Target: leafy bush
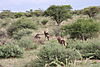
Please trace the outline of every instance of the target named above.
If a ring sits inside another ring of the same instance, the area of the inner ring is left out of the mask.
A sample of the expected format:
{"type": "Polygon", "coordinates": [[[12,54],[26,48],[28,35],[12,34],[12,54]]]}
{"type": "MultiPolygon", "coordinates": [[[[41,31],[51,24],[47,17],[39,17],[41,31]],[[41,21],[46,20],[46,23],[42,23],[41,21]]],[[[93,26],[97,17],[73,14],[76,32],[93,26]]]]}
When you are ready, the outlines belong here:
{"type": "Polygon", "coordinates": [[[40,22],[44,25],[46,25],[48,21],[48,20],[45,19],[40,22]]]}
{"type": "Polygon", "coordinates": [[[77,53],[78,52],[72,49],[67,49],[63,46],[53,41],[50,43],[46,43],[46,47],[45,45],[40,51],[38,55],[38,59],[34,60],[36,61],[31,61],[29,64],[29,66],[26,65],[26,67],[41,67],[39,66],[44,67],[45,65],[46,64],[51,63],[51,62],[56,60],[57,58],[58,60],[58,61],[62,62],[66,64],[66,60],[67,58],[68,62],[70,62],[76,59],[79,59],[79,54],[77,53]]]}
{"type": "Polygon", "coordinates": [[[33,41],[31,38],[27,37],[25,37],[21,38],[19,41],[18,39],[18,43],[19,47],[24,48],[28,50],[29,49],[36,49],[37,47],[37,46],[33,41]]]}
{"type": "Polygon", "coordinates": [[[10,23],[11,24],[13,22],[15,22],[10,18],[9,18],[2,19],[3,23],[2,21],[1,27],[8,27],[10,23]]]}
{"type": "Polygon", "coordinates": [[[41,49],[38,55],[40,58],[43,59],[44,61],[46,61],[46,62],[51,62],[51,61],[56,60],[57,57],[59,61],[64,62],[65,63],[66,62],[66,59],[70,60],[70,61],[77,58],[77,57],[79,57],[77,52],[74,50],[73,49],[70,50],[70,49],[67,49],[63,46],[55,42],[52,42],[47,44],[48,45],[43,47],[43,49],[41,49]],[[72,55],[73,57],[70,57],[72,55]],[[72,59],[72,58],[74,58],[72,59]],[[77,55],[77,56],[76,55],[77,55]],[[76,58],[75,58],[76,57],[76,58]]]}
{"type": "Polygon", "coordinates": [[[0,37],[5,37],[6,36],[4,31],[1,31],[0,29],[0,37]]]}
{"type": "Polygon", "coordinates": [[[20,30],[18,32],[14,32],[12,37],[15,39],[21,39],[23,36],[27,36],[31,34],[33,32],[29,29],[24,29],[20,30]]]}
{"type": "Polygon", "coordinates": [[[14,57],[12,58],[18,57],[22,57],[23,53],[23,49],[22,49],[17,45],[9,43],[10,44],[8,44],[1,46],[0,47],[0,58],[7,58],[14,57]]]}
{"type": "Polygon", "coordinates": [[[21,19],[20,19],[15,22],[11,24],[12,25],[8,27],[10,28],[7,29],[8,34],[11,36],[13,35],[13,33],[19,30],[24,29],[36,29],[37,28],[35,23],[31,20],[29,19],[23,18],[21,19]]]}
{"type": "Polygon", "coordinates": [[[79,50],[82,55],[83,58],[87,58],[92,57],[92,59],[100,59],[100,44],[99,46],[100,42],[98,40],[96,41],[92,40],[94,41],[78,41],[80,40],[72,41],[72,40],[68,42],[69,46],[68,44],[67,48],[79,50]]]}
{"type": "Polygon", "coordinates": [[[92,37],[97,36],[97,31],[98,33],[100,29],[99,28],[98,22],[97,24],[94,20],[90,19],[78,19],[76,22],[68,26],[65,25],[65,26],[61,28],[63,29],[65,34],[70,34],[71,39],[72,38],[75,38],[85,40],[92,37]]]}

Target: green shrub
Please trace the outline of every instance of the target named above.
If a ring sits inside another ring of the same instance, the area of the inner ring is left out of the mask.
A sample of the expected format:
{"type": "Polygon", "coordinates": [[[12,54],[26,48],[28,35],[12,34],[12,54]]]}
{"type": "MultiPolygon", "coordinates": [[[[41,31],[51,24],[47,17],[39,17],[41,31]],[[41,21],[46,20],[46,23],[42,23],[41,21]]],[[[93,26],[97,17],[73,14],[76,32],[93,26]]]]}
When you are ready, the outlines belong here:
{"type": "Polygon", "coordinates": [[[12,58],[18,57],[22,57],[23,53],[23,49],[22,49],[17,45],[9,43],[10,44],[8,44],[1,46],[0,47],[0,58],[7,58],[14,57],[12,58]]]}
{"type": "Polygon", "coordinates": [[[69,60],[74,60],[71,58],[77,59],[74,57],[77,57],[78,55],[79,58],[78,54],[75,50],[71,49],[67,49],[63,46],[62,45],[52,41],[52,42],[47,44],[47,45],[42,48],[44,49],[41,49],[38,55],[39,57],[43,59],[43,60],[47,62],[50,62],[57,59],[55,58],[58,58],[58,60],[65,63],[67,58],[69,60]],[[73,57],[69,58],[72,54],[73,57]],[[74,53],[75,53],[75,54],[74,55],[74,53]],[[77,56],[76,56],[76,55],[77,55],[77,56]]]}
{"type": "Polygon", "coordinates": [[[17,30],[26,29],[36,29],[37,27],[37,26],[32,20],[24,18],[23,18],[21,19],[20,19],[15,22],[11,24],[7,30],[8,34],[11,36],[14,34],[12,33],[19,31],[17,30]]]}
{"type": "Polygon", "coordinates": [[[17,31],[19,32],[14,32],[12,37],[15,39],[20,39],[24,36],[28,36],[33,33],[32,32],[30,29],[23,29],[21,30],[17,31]]]}
{"type": "Polygon", "coordinates": [[[99,46],[100,42],[98,40],[96,41],[92,40],[94,41],[82,41],[78,40],[74,41],[70,40],[69,42],[68,40],[68,44],[67,48],[79,50],[82,55],[83,58],[87,58],[92,57],[92,59],[100,59],[100,44],[99,46]]]}
{"type": "Polygon", "coordinates": [[[48,21],[48,20],[45,19],[40,22],[44,25],[46,25],[48,21]]]}
{"type": "Polygon", "coordinates": [[[92,19],[79,19],[74,23],[73,23],[70,25],[66,25],[61,28],[64,30],[64,34],[70,34],[71,39],[72,38],[76,38],[78,39],[87,40],[89,38],[91,38],[98,35],[96,34],[98,33],[100,29],[99,30],[99,25],[100,24],[96,23],[97,22],[92,19]]]}
{"type": "Polygon", "coordinates": [[[51,63],[51,62],[56,60],[57,58],[58,60],[58,61],[62,62],[66,64],[66,60],[67,58],[68,62],[70,62],[76,59],[79,59],[80,57],[78,53],[76,53],[78,52],[72,49],[67,49],[63,46],[59,44],[54,41],[50,42],[52,43],[46,43],[45,47],[44,45],[43,47],[40,51],[37,56],[39,57],[34,61],[31,61],[29,64],[29,66],[25,65],[28,67],[41,67],[39,66],[44,67],[45,65],[46,64],[51,63]]]}
{"type": "Polygon", "coordinates": [[[13,22],[15,22],[10,18],[6,18],[1,20],[4,22],[1,23],[1,27],[7,27],[13,22]]]}
{"type": "Polygon", "coordinates": [[[19,47],[23,48],[27,50],[32,49],[36,49],[37,47],[37,46],[33,41],[31,38],[27,37],[25,37],[21,38],[19,41],[18,39],[18,43],[19,47]]]}

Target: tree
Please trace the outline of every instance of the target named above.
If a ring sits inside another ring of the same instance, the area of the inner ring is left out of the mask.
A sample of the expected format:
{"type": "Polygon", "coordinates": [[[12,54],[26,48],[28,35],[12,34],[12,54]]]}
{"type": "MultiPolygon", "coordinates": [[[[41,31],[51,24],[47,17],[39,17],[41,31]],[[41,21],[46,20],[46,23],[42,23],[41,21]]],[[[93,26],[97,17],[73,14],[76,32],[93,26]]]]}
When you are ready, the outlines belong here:
{"type": "Polygon", "coordinates": [[[98,35],[96,34],[98,33],[100,29],[99,28],[99,24],[97,23],[92,19],[78,19],[77,21],[70,25],[66,25],[61,28],[65,31],[62,32],[66,35],[67,34],[69,34],[71,38],[75,38],[83,40],[88,40],[86,39],[91,38],[98,35]]]}
{"type": "Polygon", "coordinates": [[[88,15],[90,17],[95,17],[100,11],[100,7],[92,6],[91,7],[85,8],[83,10],[83,14],[88,15]]]}
{"type": "Polygon", "coordinates": [[[57,22],[58,26],[60,25],[62,21],[69,19],[67,18],[71,18],[71,16],[70,11],[72,7],[69,5],[65,5],[59,6],[53,5],[49,7],[44,13],[44,15],[49,16],[50,16],[57,22]]]}

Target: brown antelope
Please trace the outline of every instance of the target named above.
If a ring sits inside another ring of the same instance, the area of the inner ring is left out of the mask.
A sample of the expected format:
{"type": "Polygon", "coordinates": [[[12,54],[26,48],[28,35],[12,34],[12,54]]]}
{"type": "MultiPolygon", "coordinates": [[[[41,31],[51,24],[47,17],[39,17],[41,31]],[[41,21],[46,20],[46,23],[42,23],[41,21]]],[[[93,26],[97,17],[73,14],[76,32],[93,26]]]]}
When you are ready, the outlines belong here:
{"type": "Polygon", "coordinates": [[[46,37],[49,41],[50,36],[48,32],[44,31],[45,39],[46,37]]]}
{"type": "Polygon", "coordinates": [[[40,37],[41,39],[40,34],[37,34],[33,37],[36,39],[40,39],[40,37]]]}
{"type": "Polygon", "coordinates": [[[58,42],[59,43],[65,46],[66,44],[65,40],[60,36],[55,37],[57,38],[58,42]]]}

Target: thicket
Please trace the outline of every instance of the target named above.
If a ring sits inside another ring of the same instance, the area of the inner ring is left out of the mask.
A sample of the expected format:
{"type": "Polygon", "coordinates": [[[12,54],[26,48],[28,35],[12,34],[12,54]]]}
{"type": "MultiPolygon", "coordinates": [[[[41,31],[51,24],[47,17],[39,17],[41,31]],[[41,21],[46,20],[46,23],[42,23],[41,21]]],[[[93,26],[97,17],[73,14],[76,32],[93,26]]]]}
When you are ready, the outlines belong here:
{"type": "Polygon", "coordinates": [[[70,36],[70,38],[74,38],[83,40],[87,40],[88,38],[92,38],[96,36],[98,36],[98,32],[100,31],[99,25],[100,26],[95,20],[91,19],[79,19],[73,23],[69,25],[66,25],[62,27],[63,32],[65,35],[69,34],[70,36]]]}
{"type": "Polygon", "coordinates": [[[0,46],[0,58],[13,58],[17,57],[18,58],[23,56],[24,50],[19,47],[19,46],[12,43],[8,43],[2,46],[0,46]]]}
{"type": "Polygon", "coordinates": [[[100,59],[100,44],[99,40],[85,41],[75,40],[77,41],[70,40],[69,39],[67,48],[74,49],[78,50],[81,54],[82,57],[85,58],[90,58],[91,56],[91,59],[100,59]]]}
{"type": "Polygon", "coordinates": [[[72,62],[76,59],[80,59],[80,55],[79,54],[76,50],[72,49],[67,49],[63,46],[57,43],[55,43],[52,41],[51,43],[47,43],[40,51],[37,56],[39,57],[34,61],[32,61],[25,66],[26,67],[41,67],[39,66],[43,67],[47,64],[52,62],[56,60],[57,58],[58,60],[59,61],[63,63],[66,64],[66,59],[68,62],[72,62]]]}
{"type": "Polygon", "coordinates": [[[22,37],[21,39],[17,41],[18,43],[16,44],[20,47],[26,49],[24,50],[36,49],[37,48],[37,44],[33,42],[32,38],[27,36],[26,37],[22,37]]]}
{"type": "Polygon", "coordinates": [[[25,29],[37,29],[37,26],[32,20],[24,18],[22,18],[18,20],[10,25],[8,29],[7,28],[8,35],[12,36],[14,33],[14,32],[18,32],[18,30],[25,29]]]}
{"type": "Polygon", "coordinates": [[[15,39],[19,40],[20,39],[23,37],[28,36],[32,34],[32,30],[28,29],[22,29],[14,32],[12,37],[15,39]]]}

